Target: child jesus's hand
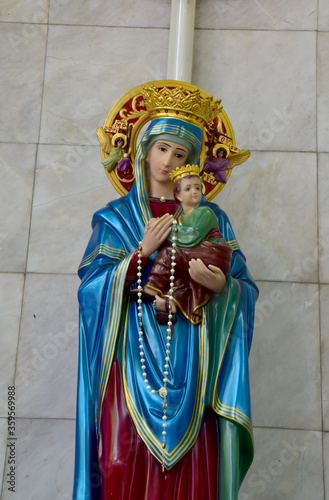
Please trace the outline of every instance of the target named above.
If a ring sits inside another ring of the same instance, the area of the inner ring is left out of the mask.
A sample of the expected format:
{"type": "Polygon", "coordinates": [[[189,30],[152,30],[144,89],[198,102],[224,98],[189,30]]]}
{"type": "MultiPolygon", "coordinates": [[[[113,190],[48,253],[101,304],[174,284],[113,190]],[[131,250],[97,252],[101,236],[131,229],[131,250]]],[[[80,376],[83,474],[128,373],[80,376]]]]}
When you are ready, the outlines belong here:
{"type": "MultiPolygon", "coordinates": [[[[168,312],[168,298],[164,298],[159,296],[160,295],[155,295],[155,299],[153,302],[154,307],[159,310],[163,312],[168,312]]],[[[175,313],[176,311],[176,305],[174,301],[172,303],[172,313],[175,313]]]]}

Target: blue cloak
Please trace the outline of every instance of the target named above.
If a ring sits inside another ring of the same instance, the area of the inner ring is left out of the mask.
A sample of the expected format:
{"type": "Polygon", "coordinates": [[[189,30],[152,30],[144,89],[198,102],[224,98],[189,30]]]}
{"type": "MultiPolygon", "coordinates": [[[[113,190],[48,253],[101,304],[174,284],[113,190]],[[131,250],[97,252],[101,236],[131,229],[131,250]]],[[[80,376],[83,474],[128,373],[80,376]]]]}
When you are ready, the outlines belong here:
{"type": "MultiPolygon", "coordinates": [[[[139,435],[150,452],[161,462],[162,458],[162,397],[148,392],[143,381],[139,352],[137,306],[124,292],[125,279],[131,258],[143,236],[145,223],[151,215],[147,200],[143,169],[137,169],[135,185],[129,194],[112,202],[95,214],[92,222],[93,232],[79,269],[81,284],[78,295],[80,307],[80,334],[76,442],[74,500],[99,500],[99,473],[97,463],[97,444],[103,402],[113,359],[119,358],[127,407],[139,435]]],[[[165,458],[165,467],[170,470],[195,443],[208,406],[217,414],[238,428],[240,450],[237,457],[240,483],[251,463],[253,452],[249,386],[248,358],[253,332],[254,306],[258,291],[246,267],[245,259],[239,248],[227,215],[216,205],[203,199],[201,205],[209,206],[216,214],[223,237],[233,248],[231,268],[224,291],[213,296],[203,311],[203,319],[201,325],[193,325],[178,313],[171,348],[168,389],[167,429],[165,458]]],[[[166,338],[166,326],[159,325],[155,319],[153,304],[143,302],[144,346],[148,380],[152,388],[159,389],[162,385],[166,338]]],[[[143,273],[143,284],[155,258],[156,252],[149,260],[148,268],[143,273]]]]}

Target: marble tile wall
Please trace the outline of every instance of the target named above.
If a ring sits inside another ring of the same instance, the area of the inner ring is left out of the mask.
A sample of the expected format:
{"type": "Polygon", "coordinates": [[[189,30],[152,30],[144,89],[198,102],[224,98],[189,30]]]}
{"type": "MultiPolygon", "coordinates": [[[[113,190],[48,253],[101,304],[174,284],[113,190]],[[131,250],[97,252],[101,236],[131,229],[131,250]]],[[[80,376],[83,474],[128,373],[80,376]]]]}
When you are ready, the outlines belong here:
{"type": "MultiPolygon", "coordinates": [[[[95,132],[121,94],[141,83],[166,77],[171,2],[96,0],[3,0],[0,9],[0,112],[0,309],[2,345],[0,352],[0,472],[3,500],[13,497],[8,489],[7,408],[7,387],[16,384],[17,465],[16,500],[71,499],[73,468],[77,334],[76,270],[89,237],[92,212],[119,196],[103,174],[95,132]]],[[[192,82],[220,98],[233,126],[238,146],[251,149],[251,159],[234,170],[228,184],[215,200],[227,211],[261,293],[257,308],[254,341],[250,359],[255,440],[255,460],[241,488],[239,500],[266,499],[329,500],[329,204],[328,200],[329,178],[329,10],[327,0],[197,0],[194,60],[192,82]]]]}

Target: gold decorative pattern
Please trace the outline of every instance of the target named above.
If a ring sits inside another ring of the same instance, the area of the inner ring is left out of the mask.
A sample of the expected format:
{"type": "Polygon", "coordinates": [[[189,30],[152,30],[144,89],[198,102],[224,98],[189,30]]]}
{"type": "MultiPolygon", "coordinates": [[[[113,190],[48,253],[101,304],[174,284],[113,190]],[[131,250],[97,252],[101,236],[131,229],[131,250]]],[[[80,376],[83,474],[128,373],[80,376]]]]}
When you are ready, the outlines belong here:
{"type": "Polygon", "coordinates": [[[207,182],[209,184],[213,186],[216,186],[217,182],[215,178],[213,173],[212,172],[208,173],[209,172],[203,172],[202,175],[201,179],[203,182],[207,182]]]}
{"type": "Polygon", "coordinates": [[[222,108],[220,99],[216,100],[211,96],[201,96],[200,89],[196,88],[192,89],[188,89],[182,85],[171,88],[170,85],[159,88],[153,84],[148,86],[143,86],[142,93],[146,108],[149,113],[151,119],[169,117],[177,118],[201,126],[205,126],[218,115],[222,108]]]}

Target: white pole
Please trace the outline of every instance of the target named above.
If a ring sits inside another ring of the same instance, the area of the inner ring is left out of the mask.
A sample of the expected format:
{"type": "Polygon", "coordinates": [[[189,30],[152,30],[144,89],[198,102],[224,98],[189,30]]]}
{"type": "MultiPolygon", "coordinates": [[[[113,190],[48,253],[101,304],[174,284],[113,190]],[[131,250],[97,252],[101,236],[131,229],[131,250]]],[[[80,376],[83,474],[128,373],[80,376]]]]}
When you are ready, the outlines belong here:
{"type": "Polygon", "coordinates": [[[167,79],[185,81],[191,83],[193,54],[194,33],[195,19],[195,8],[196,0],[172,0],[169,42],[167,74],[167,79]]]}

